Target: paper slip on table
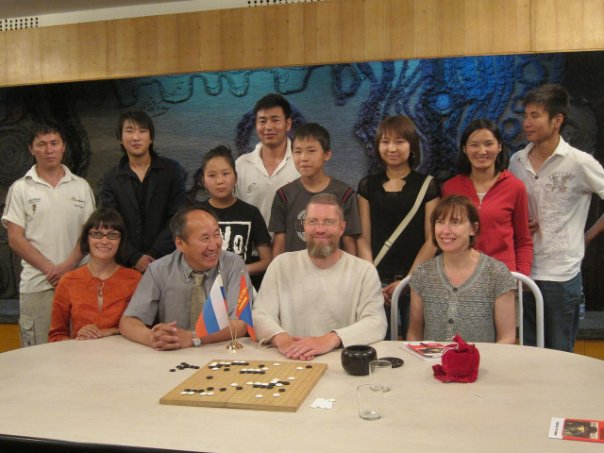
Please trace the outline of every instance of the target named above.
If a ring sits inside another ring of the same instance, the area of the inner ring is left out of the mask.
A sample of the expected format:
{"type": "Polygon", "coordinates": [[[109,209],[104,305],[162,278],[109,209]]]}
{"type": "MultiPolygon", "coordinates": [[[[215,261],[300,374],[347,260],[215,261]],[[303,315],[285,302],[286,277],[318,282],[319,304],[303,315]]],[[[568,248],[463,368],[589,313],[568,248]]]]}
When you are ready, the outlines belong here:
{"type": "Polygon", "coordinates": [[[231,360],[217,359],[209,362],[196,372],[161,398],[159,404],[261,410],[295,412],[301,405],[327,369],[327,365],[323,363],[307,363],[283,361],[231,360]]]}

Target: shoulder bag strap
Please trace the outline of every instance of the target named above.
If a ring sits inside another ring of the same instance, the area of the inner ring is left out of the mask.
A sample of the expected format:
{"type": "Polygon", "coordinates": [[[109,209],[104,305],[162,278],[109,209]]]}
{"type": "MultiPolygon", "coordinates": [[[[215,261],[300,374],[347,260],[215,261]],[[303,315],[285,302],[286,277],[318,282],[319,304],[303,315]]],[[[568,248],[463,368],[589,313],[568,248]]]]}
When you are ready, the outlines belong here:
{"type": "Polygon", "coordinates": [[[414,204],[411,209],[391,235],[385,242],[383,246],[373,262],[374,266],[378,267],[378,265],[394,243],[416,214],[427,192],[429,184],[433,178],[432,176],[428,175],[424,181],[421,187],[414,204]]]}

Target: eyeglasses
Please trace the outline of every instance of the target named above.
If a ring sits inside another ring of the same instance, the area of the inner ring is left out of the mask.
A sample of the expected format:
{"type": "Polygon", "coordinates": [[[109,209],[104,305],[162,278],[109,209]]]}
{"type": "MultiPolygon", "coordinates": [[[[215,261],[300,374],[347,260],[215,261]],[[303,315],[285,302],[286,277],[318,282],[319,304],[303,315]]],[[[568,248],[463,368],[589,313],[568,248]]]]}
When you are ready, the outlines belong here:
{"type": "Polygon", "coordinates": [[[119,240],[121,237],[121,233],[118,231],[110,231],[106,233],[96,230],[90,230],[88,234],[89,234],[89,236],[95,239],[101,239],[105,237],[106,237],[110,240],[119,240]]]}
{"type": "Polygon", "coordinates": [[[328,228],[334,227],[337,223],[337,220],[333,219],[329,219],[321,220],[314,218],[310,218],[312,219],[306,219],[305,222],[306,225],[315,228],[319,226],[322,226],[328,228]]]}

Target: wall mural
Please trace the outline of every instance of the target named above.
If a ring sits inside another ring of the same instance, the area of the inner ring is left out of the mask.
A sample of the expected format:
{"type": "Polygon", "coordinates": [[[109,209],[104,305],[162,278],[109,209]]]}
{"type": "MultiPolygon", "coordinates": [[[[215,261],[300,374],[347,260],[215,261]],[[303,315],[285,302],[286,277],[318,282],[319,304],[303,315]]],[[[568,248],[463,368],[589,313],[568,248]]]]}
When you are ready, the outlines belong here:
{"type": "MultiPolygon", "coordinates": [[[[256,100],[268,92],[278,92],[287,97],[294,109],[294,128],[307,121],[315,121],[325,126],[332,135],[333,158],[327,165],[327,172],[355,187],[362,176],[376,168],[377,163],[372,153],[372,140],[381,118],[390,114],[406,114],[414,120],[420,132],[422,145],[422,162],[419,169],[444,180],[454,174],[459,135],[471,120],[482,116],[500,124],[507,147],[513,152],[524,146],[521,99],[528,90],[545,82],[563,83],[574,99],[568,125],[564,134],[571,143],[603,160],[604,126],[604,91],[598,76],[604,68],[604,52],[563,54],[519,55],[413,60],[221,72],[8,88],[0,89],[0,198],[3,202],[10,183],[23,175],[33,162],[27,147],[29,125],[36,120],[51,118],[64,125],[69,138],[65,162],[74,172],[87,178],[96,191],[103,173],[118,162],[120,151],[115,134],[115,123],[120,113],[130,109],[143,109],[153,117],[156,127],[155,146],[159,153],[179,160],[192,177],[204,152],[219,144],[228,144],[236,156],[251,150],[256,142],[252,109],[256,100]]],[[[591,246],[585,265],[587,298],[591,309],[604,309],[604,302],[599,302],[596,294],[604,294],[604,279],[596,275],[604,266],[594,249],[601,247],[601,240],[591,246]]],[[[18,267],[6,244],[6,234],[3,228],[0,232],[0,299],[18,297],[16,286],[18,267]]],[[[601,203],[592,203],[591,220],[601,212],[601,203]]]]}

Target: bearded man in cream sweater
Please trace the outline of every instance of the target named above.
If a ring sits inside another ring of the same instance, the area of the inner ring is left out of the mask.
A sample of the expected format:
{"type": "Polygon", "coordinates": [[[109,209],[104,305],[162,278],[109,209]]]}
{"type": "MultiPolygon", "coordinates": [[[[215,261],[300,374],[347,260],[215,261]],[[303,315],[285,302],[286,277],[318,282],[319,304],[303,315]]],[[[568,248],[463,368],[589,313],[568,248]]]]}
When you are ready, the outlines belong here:
{"type": "Polygon", "coordinates": [[[345,347],[354,344],[367,344],[383,340],[386,332],[387,324],[383,307],[384,302],[379,278],[375,267],[370,263],[345,252],[339,246],[345,227],[342,208],[335,196],[325,193],[314,195],[308,204],[304,221],[304,229],[308,249],[279,255],[269,266],[253,309],[254,326],[261,344],[272,344],[287,358],[299,360],[310,360],[341,346],[345,347]]]}

